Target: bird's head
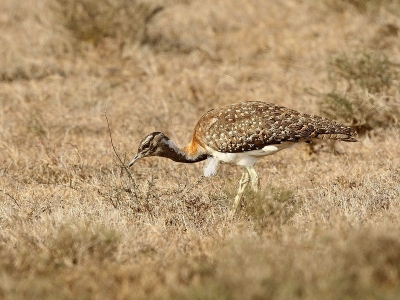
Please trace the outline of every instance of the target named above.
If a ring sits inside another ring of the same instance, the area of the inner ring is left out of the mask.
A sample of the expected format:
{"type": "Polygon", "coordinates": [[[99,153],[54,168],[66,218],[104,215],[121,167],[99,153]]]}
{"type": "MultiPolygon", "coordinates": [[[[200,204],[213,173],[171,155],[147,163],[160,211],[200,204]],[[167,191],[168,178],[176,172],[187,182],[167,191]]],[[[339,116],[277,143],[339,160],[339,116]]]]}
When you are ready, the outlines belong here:
{"type": "Polygon", "coordinates": [[[135,162],[137,160],[144,157],[153,156],[162,156],[166,149],[170,147],[169,145],[170,139],[161,132],[153,132],[148,135],[141,141],[139,145],[137,154],[135,156],[131,161],[127,167],[131,167],[135,162]]]}

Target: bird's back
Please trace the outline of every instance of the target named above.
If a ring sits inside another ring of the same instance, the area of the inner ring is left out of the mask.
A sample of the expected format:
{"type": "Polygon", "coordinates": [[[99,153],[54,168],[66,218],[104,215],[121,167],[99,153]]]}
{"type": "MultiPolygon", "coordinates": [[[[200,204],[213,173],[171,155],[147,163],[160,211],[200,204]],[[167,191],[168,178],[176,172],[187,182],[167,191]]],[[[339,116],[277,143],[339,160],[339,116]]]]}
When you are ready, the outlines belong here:
{"type": "Polygon", "coordinates": [[[293,142],[306,141],[314,139],[333,139],[345,141],[357,141],[354,137],[356,133],[354,129],[323,117],[305,114],[300,112],[270,103],[253,101],[255,102],[243,102],[221,107],[211,110],[202,116],[196,125],[194,135],[200,144],[207,146],[217,151],[228,153],[235,153],[260,149],[268,145],[274,145],[286,142],[293,142]]]}

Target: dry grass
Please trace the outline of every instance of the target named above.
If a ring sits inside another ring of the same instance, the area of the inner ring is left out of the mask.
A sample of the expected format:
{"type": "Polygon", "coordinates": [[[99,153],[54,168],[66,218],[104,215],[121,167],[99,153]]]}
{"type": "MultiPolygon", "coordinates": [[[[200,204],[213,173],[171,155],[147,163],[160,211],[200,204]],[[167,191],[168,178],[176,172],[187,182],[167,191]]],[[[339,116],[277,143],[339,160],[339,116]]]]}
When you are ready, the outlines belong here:
{"type": "Polygon", "coordinates": [[[334,89],[323,96],[323,100],[320,103],[321,113],[325,116],[346,123],[355,127],[360,134],[382,128],[395,127],[399,127],[400,114],[399,83],[400,65],[389,60],[385,53],[363,52],[357,52],[350,57],[342,53],[336,56],[329,61],[329,77],[334,89]],[[345,92],[339,92],[344,86],[345,92]]]}
{"type": "Polygon", "coordinates": [[[376,132],[377,129],[395,127],[393,128],[398,128],[400,124],[400,102],[399,95],[393,96],[389,96],[386,94],[382,94],[376,95],[370,94],[366,91],[360,91],[356,92],[349,92],[342,95],[337,92],[331,92],[325,95],[323,100],[320,104],[321,108],[321,113],[325,116],[336,119],[349,124],[356,128],[359,134],[362,134],[368,132],[376,132]]]}
{"type": "Polygon", "coordinates": [[[400,72],[400,65],[393,62],[383,53],[357,52],[350,57],[343,53],[336,56],[329,63],[332,75],[332,81],[337,82],[341,79],[345,80],[349,86],[357,85],[371,93],[377,93],[387,91],[392,87],[398,88],[398,80],[400,72]]]}
{"type": "Polygon", "coordinates": [[[0,108],[0,299],[398,299],[400,295],[400,170],[398,122],[399,97],[397,77],[391,77],[388,83],[375,81],[400,61],[398,5],[396,1],[371,1],[364,7],[361,1],[199,1],[128,1],[99,1],[94,11],[90,0],[50,2],[46,0],[15,1],[3,0],[0,5],[0,108]],[[369,135],[362,137],[360,143],[336,143],[337,156],[325,147],[310,156],[304,146],[286,150],[257,164],[263,189],[259,194],[248,193],[236,219],[230,222],[227,217],[241,172],[237,167],[222,165],[218,177],[201,179],[203,163],[185,166],[158,157],[139,161],[132,170],[132,179],[120,166],[111,146],[104,111],[108,116],[116,150],[125,164],[132,157],[141,138],[150,131],[161,130],[182,146],[189,141],[196,119],[212,107],[244,100],[270,101],[309,113],[318,113],[325,94],[333,92],[351,103],[340,106],[326,98],[326,111],[336,118],[353,125],[368,124],[369,135]],[[375,53],[366,60],[378,73],[371,82],[378,90],[366,92],[371,83],[361,84],[367,78],[353,53],[375,53]],[[333,58],[358,69],[362,79],[330,76],[333,58]]]}
{"type": "Polygon", "coordinates": [[[324,0],[325,4],[331,9],[338,12],[342,13],[346,12],[350,10],[355,10],[360,13],[373,15],[379,14],[380,10],[384,9],[394,14],[399,14],[400,12],[398,2],[395,0],[324,0]]]}

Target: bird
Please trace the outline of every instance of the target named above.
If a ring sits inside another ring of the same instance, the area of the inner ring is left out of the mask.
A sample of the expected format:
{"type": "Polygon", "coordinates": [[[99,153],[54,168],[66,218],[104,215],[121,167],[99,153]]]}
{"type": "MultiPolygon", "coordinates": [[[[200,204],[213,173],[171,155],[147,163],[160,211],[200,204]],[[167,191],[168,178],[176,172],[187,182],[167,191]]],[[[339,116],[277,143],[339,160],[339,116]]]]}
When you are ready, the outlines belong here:
{"type": "Polygon", "coordinates": [[[152,156],[164,157],[180,163],[194,163],[209,159],[204,171],[204,176],[208,177],[216,174],[219,162],[227,163],[244,167],[240,181],[238,191],[229,214],[231,220],[235,216],[246,188],[249,182],[256,193],[260,188],[259,177],[254,167],[255,163],[260,159],[266,156],[275,154],[300,142],[311,142],[317,139],[329,139],[355,143],[357,134],[353,128],[324,117],[304,113],[272,103],[259,101],[248,101],[228,105],[213,109],[207,112],[200,118],[195,126],[191,141],[183,148],[178,147],[175,143],[162,132],[153,132],[147,135],[139,144],[137,153],[127,166],[131,167],[139,159],[152,156]]]}

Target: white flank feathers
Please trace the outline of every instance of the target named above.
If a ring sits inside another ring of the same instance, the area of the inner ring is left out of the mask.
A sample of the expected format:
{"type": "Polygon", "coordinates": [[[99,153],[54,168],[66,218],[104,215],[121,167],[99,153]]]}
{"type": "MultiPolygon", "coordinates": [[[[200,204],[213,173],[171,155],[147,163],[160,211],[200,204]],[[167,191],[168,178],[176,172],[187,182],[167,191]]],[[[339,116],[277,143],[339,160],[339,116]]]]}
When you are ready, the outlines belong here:
{"type": "Polygon", "coordinates": [[[219,161],[218,159],[214,157],[209,157],[211,158],[208,158],[207,164],[204,170],[204,175],[205,177],[209,177],[214,176],[217,172],[217,168],[219,161]]]}

